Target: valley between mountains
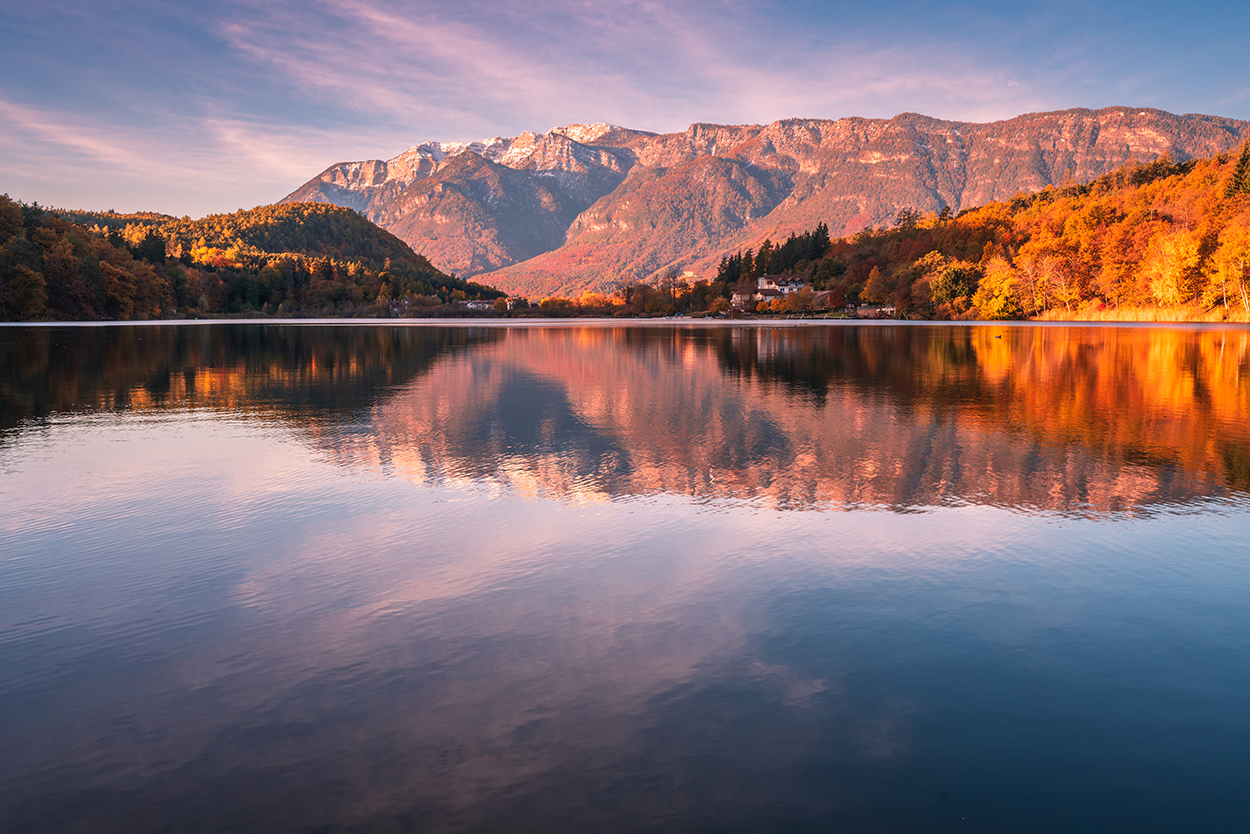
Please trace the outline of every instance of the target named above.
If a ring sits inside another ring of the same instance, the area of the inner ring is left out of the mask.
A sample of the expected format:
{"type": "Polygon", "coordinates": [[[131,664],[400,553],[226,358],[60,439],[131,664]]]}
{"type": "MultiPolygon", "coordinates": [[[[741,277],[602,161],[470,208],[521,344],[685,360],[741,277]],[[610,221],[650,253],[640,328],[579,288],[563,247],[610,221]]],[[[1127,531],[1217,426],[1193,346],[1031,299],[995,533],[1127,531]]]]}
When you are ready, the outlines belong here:
{"type": "Polygon", "coordinates": [[[655,134],[607,124],[576,125],[473,143],[425,142],[391,159],[336,163],[287,196],[282,202],[320,201],[354,209],[406,242],[438,268],[516,294],[543,296],[607,290],[672,269],[708,278],[724,254],[826,223],[834,236],[889,223],[901,208],[955,212],[1068,181],[1087,182],[1132,161],[1149,162],[1167,156],[1178,162],[1232,150],[1240,144],[1250,122],[1208,115],[1177,115],[1150,109],[1113,107],[1030,114],[987,124],[947,121],[909,113],[889,119],[787,119],[760,126],[693,124],[683,133],[655,134]]]}

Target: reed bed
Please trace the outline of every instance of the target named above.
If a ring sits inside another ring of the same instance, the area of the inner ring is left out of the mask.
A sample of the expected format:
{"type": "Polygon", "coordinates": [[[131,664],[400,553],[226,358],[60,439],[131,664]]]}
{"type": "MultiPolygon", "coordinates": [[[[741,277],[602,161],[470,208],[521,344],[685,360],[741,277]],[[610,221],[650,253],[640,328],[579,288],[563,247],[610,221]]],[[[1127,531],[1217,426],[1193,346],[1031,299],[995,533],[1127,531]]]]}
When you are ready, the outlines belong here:
{"type": "Polygon", "coordinates": [[[1209,309],[1193,306],[1178,307],[1128,306],[1099,308],[1090,306],[1071,311],[1063,309],[1051,309],[1033,319],[1039,321],[1137,322],[1250,322],[1250,313],[1240,308],[1225,308],[1221,306],[1209,309]]]}

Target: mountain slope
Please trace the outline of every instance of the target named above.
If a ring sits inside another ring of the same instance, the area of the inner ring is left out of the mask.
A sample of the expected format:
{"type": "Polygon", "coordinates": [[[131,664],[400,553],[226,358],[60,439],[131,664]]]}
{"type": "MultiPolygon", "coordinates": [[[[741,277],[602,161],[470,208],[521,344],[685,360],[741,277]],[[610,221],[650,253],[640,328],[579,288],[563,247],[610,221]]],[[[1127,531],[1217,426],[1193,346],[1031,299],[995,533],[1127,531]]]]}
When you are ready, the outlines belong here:
{"type": "Polygon", "coordinates": [[[405,243],[352,210],[321,203],[283,204],[193,220],[152,213],[125,214],[48,209],[16,202],[0,194],[0,320],[124,320],[262,312],[274,315],[384,315],[391,300],[428,311],[457,299],[498,297],[499,291],[441,273],[405,243]]]}
{"type": "Polygon", "coordinates": [[[262,255],[297,254],[312,257],[327,257],[358,261],[378,266],[388,261],[401,262],[431,273],[438,273],[425,258],[417,254],[402,240],[353,211],[316,203],[286,203],[209,216],[196,220],[150,213],[122,214],[66,210],[55,212],[62,218],[81,225],[118,230],[135,244],[148,229],[156,231],[171,251],[188,252],[197,247],[251,249],[262,255]]]}
{"type": "Polygon", "coordinates": [[[571,222],[597,199],[617,187],[635,162],[628,145],[649,135],[605,125],[576,125],[539,135],[526,132],[513,139],[495,138],[484,143],[423,143],[390,160],[336,164],[282,200],[327,202],[360,210],[376,223],[398,235],[441,267],[471,276],[506,266],[560,246],[571,222]]]}
{"type": "Polygon", "coordinates": [[[543,294],[607,288],[621,280],[637,280],[671,267],[707,274],[724,252],[826,223],[835,235],[889,222],[900,208],[956,211],[1072,179],[1084,183],[1133,159],[1151,161],[1167,154],[1178,160],[1207,156],[1236,147],[1250,123],[1225,118],[1116,107],[1034,114],[986,124],[952,122],[909,113],[890,119],[788,119],[761,126],[693,125],[682,133],[657,135],[606,125],[577,125],[474,144],[426,143],[393,159],[334,165],[285,199],[329,202],[356,208],[444,268],[472,275],[509,291],[543,294]]]}

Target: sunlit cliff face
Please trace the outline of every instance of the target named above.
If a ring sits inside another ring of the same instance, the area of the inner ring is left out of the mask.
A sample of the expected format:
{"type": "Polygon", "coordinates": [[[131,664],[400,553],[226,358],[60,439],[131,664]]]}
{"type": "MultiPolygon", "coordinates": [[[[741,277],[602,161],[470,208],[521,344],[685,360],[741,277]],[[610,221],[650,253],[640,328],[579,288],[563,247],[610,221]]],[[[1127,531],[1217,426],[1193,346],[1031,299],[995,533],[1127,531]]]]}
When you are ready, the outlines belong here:
{"type": "Polygon", "coordinates": [[[1003,328],[958,329],[878,328],[869,329],[636,331],[588,328],[506,332],[498,339],[436,362],[427,374],[380,400],[362,432],[330,438],[319,426],[311,431],[344,464],[378,467],[420,482],[488,483],[510,490],[585,502],[660,492],[705,499],[749,499],[780,507],[808,506],[918,508],[953,502],[985,503],[1028,509],[1118,511],[1248,489],[1244,415],[1250,414],[1246,332],[1128,329],[1003,328]]]}

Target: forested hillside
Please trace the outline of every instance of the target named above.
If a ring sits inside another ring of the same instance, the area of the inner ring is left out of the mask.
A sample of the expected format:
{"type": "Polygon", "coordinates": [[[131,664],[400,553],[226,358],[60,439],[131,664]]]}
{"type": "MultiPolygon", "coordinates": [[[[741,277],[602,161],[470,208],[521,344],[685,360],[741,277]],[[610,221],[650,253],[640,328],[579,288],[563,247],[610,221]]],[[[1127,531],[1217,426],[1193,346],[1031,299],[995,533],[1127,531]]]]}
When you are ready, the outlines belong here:
{"type": "MultiPolygon", "coordinates": [[[[733,289],[747,289],[759,275],[792,272],[816,290],[830,290],[827,305],[872,302],[893,306],[900,317],[943,319],[1105,318],[1250,319],[1250,142],[1237,153],[1177,163],[1168,157],[1146,164],[1132,163],[1083,185],[1071,182],[960,212],[899,209],[892,223],[831,241],[826,224],[782,241],[722,255],[715,279],[686,285],[672,268],[654,282],[621,282],[615,294],[584,293],[578,300],[551,299],[525,315],[633,315],[726,310],[733,289]]],[[[0,197],[0,319],[99,320],[257,313],[275,315],[382,315],[397,301],[408,314],[452,313],[457,299],[498,298],[503,293],[442,274],[398,239],[349,209],[323,204],[287,204],[192,220],[152,214],[127,215],[54,212],[0,197]]]]}
{"type": "MultiPolygon", "coordinates": [[[[1250,145],[1237,154],[1177,163],[1166,157],[1148,164],[1130,164],[1086,184],[1070,183],[958,213],[899,209],[892,224],[831,241],[823,222],[808,232],[721,256],[715,279],[683,284],[671,270],[657,281],[622,284],[613,296],[587,292],[576,302],[543,301],[542,309],[552,314],[662,314],[726,310],[732,291],[751,292],[761,275],[789,273],[804,280],[813,291],[830,291],[820,304],[836,310],[846,304],[874,303],[894,307],[897,317],[920,319],[969,319],[1250,320],[1250,145]]],[[[818,298],[805,290],[767,305],[770,312],[809,309],[818,298]]]]}
{"type": "Polygon", "coordinates": [[[443,274],[397,238],[350,210],[322,204],[268,206],[195,220],[148,213],[126,215],[53,210],[18,203],[0,196],[0,318],[7,320],[103,320],[256,313],[280,315],[361,315],[389,313],[392,300],[408,309],[431,311],[458,299],[498,297],[500,292],[443,274]]]}
{"type": "MultiPolygon", "coordinates": [[[[1250,142],[1239,153],[1177,163],[1168,158],[1144,165],[1131,164],[1084,185],[1071,183],[963,212],[957,216],[901,210],[892,227],[865,231],[834,242],[826,256],[794,265],[818,289],[832,289],[834,301],[864,301],[895,305],[900,316],[947,318],[1099,317],[1093,314],[1123,309],[1187,311],[1177,317],[1245,318],[1250,310],[1250,142]]],[[[762,270],[750,251],[722,261],[720,278],[725,284],[762,270]]]]}

